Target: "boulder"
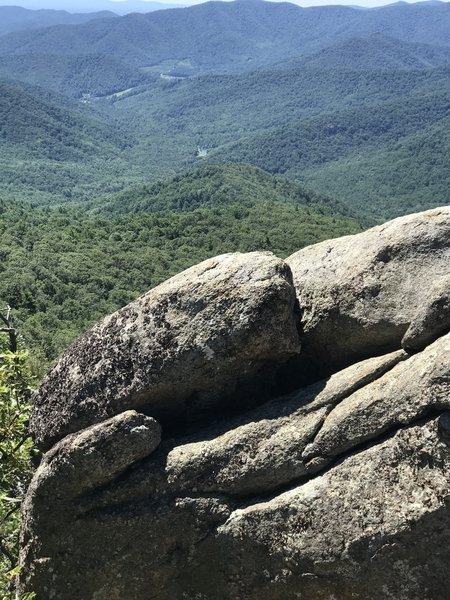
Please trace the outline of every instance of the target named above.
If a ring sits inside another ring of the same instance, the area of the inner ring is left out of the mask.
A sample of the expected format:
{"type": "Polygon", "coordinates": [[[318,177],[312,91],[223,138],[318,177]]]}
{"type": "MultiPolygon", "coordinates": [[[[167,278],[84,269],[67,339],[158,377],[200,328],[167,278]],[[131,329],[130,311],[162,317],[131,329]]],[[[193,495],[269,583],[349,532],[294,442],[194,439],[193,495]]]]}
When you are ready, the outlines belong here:
{"type": "Polygon", "coordinates": [[[297,306],[288,264],[267,253],[225,255],[205,262],[169,280],[95,326],[68,350],[35,394],[31,429],[46,450],[23,502],[18,595],[33,591],[40,600],[447,600],[450,581],[450,334],[448,330],[448,280],[450,209],[443,208],[399,219],[361,234],[309,247],[289,259],[301,306],[297,306]],[[286,387],[282,368],[288,363],[294,377],[286,387]],[[307,386],[297,385],[302,376],[315,380],[307,386]],[[300,318],[303,354],[298,355],[300,318]],[[280,391],[297,381],[290,394],[280,391]]]}
{"type": "Polygon", "coordinates": [[[200,441],[190,441],[178,445],[168,452],[165,468],[169,483],[187,491],[193,486],[203,493],[224,493],[235,496],[245,496],[249,494],[264,493],[278,489],[308,474],[309,466],[303,455],[308,446],[316,437],[328,421],[328,416],[336,405],[343,403],[359,389],[370,388],[369,383],[375,381],[408,356],[401,351],[381,357],[367,360],[347,368],[331,377],[286,396],[275,399],[249,412],[232,422],[227,422],[225,432],[216,426],[202,432],[200,441]]]}
{"type": "Polygon", "coordinates": [[[356,235],[327,241],[302,249],[285,260],[291,268],[302,312],[302,360],[290,369],[289,376],[295,380],[295,372],[301,378],[306,368],[323,374],[334,371],[359,360],[399,348],[404,335],[419,310],[428,305],[428,292],[436,281],[449,273],[450,255],[450,207],[445,207],[399,218],[356,235]]]}
{"type": "Polygon", "coordinates": [[[303,458],[307,461],[313,459],[316,465],[320,456],[320,463],[328,464],[333,457],[344,453],[348,450],[361,445],[388,432],[409,424],[436,412],[450,408],[450,333],[435,342],[421,353],[393,367],[388,376],[380,378],[344,399],[329,413],[322,427],[313,440],[304,451],[303,458]]]}
{"type": "Polygon", "coordinates": [[[277,496],[233,511],[227,520],[200,550],[199,564],[210,556],[219,556],[220,566],[217,570],[224,594],[215,593],[209,578],[201,588],[187,584],[186,598],[193,600],[196,589],[204,599],[244,600],[447,600],[450,581],[448,566],[450,558],[450,489],[449,484],[450,448],[440,435],[440,419],[448,420],[448,412],[438,418],[433,418],[418,425],[399,430],[386,439],[359,453],[350,455],[332,469],[302,485],[277,496]]]}
{"type": "Polygon", "coordinates": [[[38,600],[90,600],[154,598],[160,600],[294,600],[301,598],[348,600],[445,600],[450,580],[447,563],[450,558],[450,334],[412,357],[401,351],[367,360],[293,394],[269,401],[240,416],[228,418],[183,437],[167,438],[160,443],[154,421],[146,416],[140,424],[127,422],[138,417],[134,411],[68,436],[47,453],[32,482],[23,509],[20,591],[36,591],[38,600]],[[112,423],[121,423],[112,445],[112,423]]]}
{"type": "Polygon", "coordinates": [[[205,261],[170,279],[96,325],[69,348],[45,379],[33,400],[31,430],[38,445],[46,450],[64,436],[129,409],[138,409],[173,425],[178,419],[195,418],[221,407],[242,409],[241,403],[261,402],[270,392],[277,368],[300,350],[295,305],[295,294],[289,269],[285,263],[270,253],[228,254],[205,261]]]}
{"type": "Polygon", "coordinates": [[[411,352],[420,351],[440,336],[450,331],[450,274],[439,279],[431,288],[423,304],[418,309],[411,323],[402,340],[402,345],[407,351],[411,352]]]}
{"type": "Polygon", "coordinates": [[[161,441],[161,428],[156,420],[133,411],[127,411],[75,434],[70,434],[52,448],[44,457],[36,472],[28,494],[28,502],[30,497],[51,507],[54,497],[62,500],[71,499],[116,479],[131,465],[153,453],[161,441]]]}

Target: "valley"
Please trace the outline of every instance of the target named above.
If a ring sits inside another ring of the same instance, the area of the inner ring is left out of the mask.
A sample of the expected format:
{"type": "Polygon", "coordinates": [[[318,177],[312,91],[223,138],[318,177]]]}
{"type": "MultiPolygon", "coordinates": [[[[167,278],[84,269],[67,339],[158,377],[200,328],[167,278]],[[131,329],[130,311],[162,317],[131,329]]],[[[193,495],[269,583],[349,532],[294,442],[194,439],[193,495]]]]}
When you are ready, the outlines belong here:
{"type": "Polygon", "coordinates": [[[399,215],[450,203],[450,150],[450,13],[448,3],[395,5],[367,11],[337,6],[303,9],[295,5],[237,1],[123,16],[94,14],[77,23],[75,15],[40,12],[40,23],[28,13],[23,30],[0,34],[0,189],[4,266],[0,280],[1,298],[13,307],[27,344],[46,366],[82,331],[103,314],[118,307],[170,275],[210,255],[235,250],[269,249],[283,256],[309,243],[355,231],[399,215]],[[58,270],[68,255],[70,268],[58,270]],[[43,293],[50,272],[53,285],[43,293]],[[108,273],[102,284],[95,273],[108,273]],[[71,277],[82,267],[84,274],[71,277]]]}
{"type": "Polygon", "coordinates": [[[23,6],[0,6],[0,333],[0,600],[133,600],[148,598],[183,600],[313,600],[448,600],[450,420],[448,402],[450,174],[450,2],[401,2],[384,6],[311,6],[257,0],[211,1],[187,7],[140,0],[23,0],[23,6]]]}

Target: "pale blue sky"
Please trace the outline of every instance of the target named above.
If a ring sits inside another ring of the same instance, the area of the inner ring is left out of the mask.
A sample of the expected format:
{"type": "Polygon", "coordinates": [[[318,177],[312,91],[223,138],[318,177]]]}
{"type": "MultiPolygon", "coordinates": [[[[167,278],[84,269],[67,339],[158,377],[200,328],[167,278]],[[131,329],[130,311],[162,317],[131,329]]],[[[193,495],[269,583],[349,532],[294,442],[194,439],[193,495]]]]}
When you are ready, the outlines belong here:
{"type": "MultiPolygon", "coordinates": [[[[298,1],[292,0],[268,0],[272,2],[290,2],[303,7],[333,5],[352,5],[368,7],[381,6],[394,3],[393,0],[341,0],[337,1],[323,0],[302,0],[298,1]]],[[[157,0],[162,3],[177,4],[177,3],[185,5],[198,4],[202,3],[207,0],[187,0],[183,2],[175,0],[157,0]]],[[[425,0],[403,0],[407,3],[412,3],[424,1],[425,0]]],[[[110,0],[111,2],[126,3],[127,0],[110,0]]],[[[61,0],[61,5],[63,5],[65,1],[61,0]]],[[[140,0],[144,2],[153,0],[140,0]]],[[[444,0],[444,2],[449,2],[450,0],[444,0]]],[[[1,5],[4,2],[0,2],[1,5]]]]}
{"type": "MultiPolygon", "coordinates": [[[[73,12],[74,5],[78,5],[84,9],[84,11],[89,10],[89,1],[87,0],[59,0],[0,0],[0,6],[10,5],[21,6],[28,8],[53,8],[66,9],[73,12]]],[[[329,5],[333,4],[338,5],[357,5],[363,7],[373,7],[391,4],[393,0],[341,0],[337,1],[327,0],[286,0],[304,7],[329,5]]],[[[185,5],[199,4],[206,0],[157,0],[160,3],[185,5]]],[[[114,10],[114,4],[120,4],[122,13],[128,0],[110,0],[111,10],[114,10]]],[[[274,1],[287,1],[285,0],[271,0],[274,1]]],[[[96,4],[94,0],[91,4],[96,4]]],[[[445,0],[448,4],[450,0],[445,0]]],[[[148,0],[141,0],[144,2],[148,0]]]]}
{"type": "MultiPolygon", "coordinates": [[[[369,7],[381,6],[385,5],[392,4],[394,0],[341,0],[337,1],[325,0],[302,0],[298,1],[292,0],[268,0],[274,2],[285,2],[287,1],[303,7],[333,5],[347,5],[369,7]]],[[[187,0],[183,2],[179,0],[157,0],[162,3],[177,4],[189,5],[202,3],[206,0],[187,0]]],[[[422,0],[406,0],[407,3],[414,3],[417,1],[424,1],[422,0]]],[[[111,2],[117,2],[122,3],[127,1],[125,0],[111,0],[111,2]]],[[[443,0],[448,3],[450,0],[443,0]]],[[[144,1],[152,1],[150,0],[141,0],[144,1]]]]}

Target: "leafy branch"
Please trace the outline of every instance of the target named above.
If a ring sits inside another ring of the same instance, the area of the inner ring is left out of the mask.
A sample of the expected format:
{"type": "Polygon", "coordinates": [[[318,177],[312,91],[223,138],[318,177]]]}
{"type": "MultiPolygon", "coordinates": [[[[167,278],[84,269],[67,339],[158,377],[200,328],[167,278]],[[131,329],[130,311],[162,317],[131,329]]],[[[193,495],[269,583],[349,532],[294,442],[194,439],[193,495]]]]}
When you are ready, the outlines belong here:
{"type": "MultiPolygon", "coordinates": [[[[0,456],[1,460],[0,481],[0,600],[10,600],[14,598],[14,584],[18,571],[18,545],[21,502],[31,477],[31,459],[35,451],[28,433],[28,423],[30,408],[31,385],[32,379],[28,369],[26,352],[18,351],[16,331],[11,318],[11,310],[9,305],[4,312],[0,312],[0,320],[4,325],[0,332],[7,335],[7,340],[0,338],[0,456]]],[[[31,600],[34,596],[29,594],[21,600],[31,600]]]]}

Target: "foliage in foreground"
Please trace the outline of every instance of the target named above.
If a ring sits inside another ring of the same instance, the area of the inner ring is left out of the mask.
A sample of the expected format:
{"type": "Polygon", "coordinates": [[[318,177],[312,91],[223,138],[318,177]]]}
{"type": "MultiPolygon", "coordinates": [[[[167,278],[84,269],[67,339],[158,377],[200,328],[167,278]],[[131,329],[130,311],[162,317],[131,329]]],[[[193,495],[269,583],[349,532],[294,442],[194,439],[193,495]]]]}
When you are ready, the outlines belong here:
{"type": "MultiPolygon", "coordinates": [[[[17,572],[20,505],[31,476],[31,460],[33,452],[32,442],[27,433],[27,427],[30,405],[29,403],[32,379],[28,369],[26,351],[13,352],[7,349],[3,339],[0,353],[0,460],[1,464],[0,479],[0,600],[13,600],[15,596],[13,588],[17,572]]],[[[31,600],[35,595],[27,594],[20,600],[31,600]]]]}

